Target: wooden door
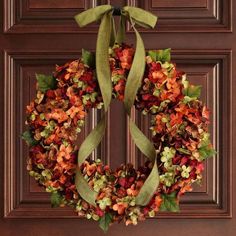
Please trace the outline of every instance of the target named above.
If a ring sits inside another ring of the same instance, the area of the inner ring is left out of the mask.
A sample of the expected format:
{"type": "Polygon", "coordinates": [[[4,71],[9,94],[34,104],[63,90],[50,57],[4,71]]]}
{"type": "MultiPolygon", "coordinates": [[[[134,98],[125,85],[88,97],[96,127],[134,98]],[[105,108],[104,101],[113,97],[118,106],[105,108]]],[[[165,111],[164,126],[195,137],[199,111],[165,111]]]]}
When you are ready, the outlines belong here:
{"type": "MultiPolygon", "coordinates": [[[[236,201],[235,197],[236,189],[234,180],[236,176],[234,156],[236,135],[235,131],[236,75],[235,69],[236,57],[236,25],[236,3],[231,0],[131,0],[124,1],[86,0],[0,0],[0,9],[1,28],[0,35],[0,80],[1,96],[0,100],[1,116],[0,200],[1,217],[0,224],[0,236],[32,235],[37,236],[103,235],[102,231],[97,227],[97,223],[78,218],[71,209],[51,209],[49,199],[49,195],[36,185],[26,172],[27,147],[19,137],[24,129],[25,107],[35,95],[35,73],[50,73],[54,68],[55,64],[62,64],[68,60],[80,57],[81,47],[94,51],[98,26],[94,25],[79,29],[73,19],[75,14],[84,10],[101,4],[124,5],[129,5],[141,7],[159,16],[159,21],[155,30],[146,30],[140,29],[147,49],[172,48],[173,58],[181,69],[186,71],[191,81],[203,86],[202,98],[212,110],[212,124],[211,128],[212,140],[217,152],[215,157],[207,161],[203,183],[201,187],[195,187],[193,192],[186,194],[181,203],[181,213],[160,213],[156,219],[149,219],[135,227],[126,227],[122,224],[113,226],[107,235],[153,235],[230,236],[236,235],[236,201]]],[[[106,138],[97,152],[97,156],[102,156],[103,160],[114,168],[118,166],[123,162],[131,162],[138,166],[141,157],[130,140],[127,130],[127,120],[121,103],[113,102],[109,114],[109,123],[106,138]]],[[[84,131],[84,135],[89,132],[96,122],[97,112],[91,112],[84,131]]],[[[139,113],[132,113],[143,131],[148,132],[148,120],[143,119],[139,113]]],[[[134,42],[134,35],[128,26],[127,31],[127,42],[134,42]]]]}

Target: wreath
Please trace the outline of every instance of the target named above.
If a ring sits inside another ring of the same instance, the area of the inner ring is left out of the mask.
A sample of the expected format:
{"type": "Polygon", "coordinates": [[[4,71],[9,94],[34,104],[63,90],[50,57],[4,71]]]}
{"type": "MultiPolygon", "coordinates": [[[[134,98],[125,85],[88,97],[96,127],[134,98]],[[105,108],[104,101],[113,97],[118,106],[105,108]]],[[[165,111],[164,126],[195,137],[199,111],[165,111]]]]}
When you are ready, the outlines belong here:
{"type": "Polygon", "coordinates": [[[191,191],[193,182],[201,183],[203,168],[203,163],[206,158],[214,154],[208,131],[209,121],[209,111],[199,99],[201,87],[189,84],[184,72],[177,70],[176,65],[171,62],[170,49],[149,51],[145,54],[140,36],[134,25],[146,23],[149,27],[155,25],[156,17],[141,9],[130,7],[124,7],[121,12],[121,24],[114,43],[109,47],[112,38],[110,33],[113,29],[113,15],[117,10],[108,5],[104,5],[84,12],[76,16],[77,22],[82,26],[102,18],[98,36],[96,55],[86,50],[82,50],[82,58],[69,62],[62,66],[57,66],[52,76],[37,74],[37,96],[27,107],[27,130],[21,135],[30,147],[27,169],[32,177],[51,194],[51,201],[52,207],[63,207],[67,205],[73,207],[79,216],[98,221],[101,228],[106,231],[111,223],[124,221],[126,225],[131,224],[135,225],[148,217],[153,217],[160,211],[179,212],[179,198],[187,191],[191,191]],[[106,113],[111,98],[115,98],[125,103],[125,107],[128,115],[132,106],[144,115],[150,114],[151,122],[152,142],[147,139],[130,118],[130,131],[136,145],[147,157],[145,164],[136,169],[130,164],[123,164],[113,172],[109,166],[102,163],[99,159],[93,160],[88,157],[100,142],[104,134],[106,119],[106,113]],[[104,115],[97,126],[79,147],[75,143],[84,124],[86,116],[91,108],[102,109],[104,115]],[[124,21],[128,16],[137,37],[136,51],[132,46],[122,43],[124,39],[124,21]],[[100,14],[90,14],[95,12],[100,14]]]}

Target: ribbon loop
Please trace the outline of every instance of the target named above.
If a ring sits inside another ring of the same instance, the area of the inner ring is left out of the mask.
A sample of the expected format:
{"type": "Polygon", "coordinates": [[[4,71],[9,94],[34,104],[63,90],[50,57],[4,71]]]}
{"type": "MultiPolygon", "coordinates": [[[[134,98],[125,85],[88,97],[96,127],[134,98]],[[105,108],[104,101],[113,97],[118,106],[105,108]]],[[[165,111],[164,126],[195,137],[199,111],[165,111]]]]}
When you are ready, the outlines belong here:
{"type": "Polygon", "coordinates": [[[111,101],[112,95],[112,88],[111,75],[109,61],[109,51],[110,37],[112,29],[112,20],[111,13],[108,13],[103,16],[99,30],[98,35],[96,49],[96,67],[97,77],[100,88],[102,94],[105,110],[106,112],[108,108],[111,101]]]}
{"type": "Polygon", "coordinates": [[[102,5],[94,8],[89,9],[83,12],[76,15],[75,18],[76,21],[80,27],[83,27],[89,24],[97,21],[101,19],[104,13],[111,11],[113,9],[111,5],[102,5]]]}
{"type": "Polygon", "coordinates": [[[127,80],[125,89],[124,102],[125,108],[129,117],[129,121],[130,133],[132,138],[139,149],[149,160],[153,162],[153,166],[152,170],[150,174],[146,180],[139,193],[136,197],[136,203],[140,205],[145,206],[151,199],[157,188],[159,184],[159,175],[156,163],[156,152],[155,148],[153,144],[143,133],[136,125],[131,118],[131,109],[134,103],[136,96],[138,90],[141,84],[143,77],[146,65],[145,60],[146,55],[144,46],[143,41],[139,33],[136,29],[133,23],[131,18],[130,20],[136,35],[136,49],[133,61],[127,80]]]}
{"type": "Polygon", "coordinates": [[[125,6],[123,9],[124,11],[128,13],[131,18],[139,25],[146,28],[154,28],[156,24],[157,20],[157,16],[156,16],[151,13],[140,8],[135,7],[125,6]]]}

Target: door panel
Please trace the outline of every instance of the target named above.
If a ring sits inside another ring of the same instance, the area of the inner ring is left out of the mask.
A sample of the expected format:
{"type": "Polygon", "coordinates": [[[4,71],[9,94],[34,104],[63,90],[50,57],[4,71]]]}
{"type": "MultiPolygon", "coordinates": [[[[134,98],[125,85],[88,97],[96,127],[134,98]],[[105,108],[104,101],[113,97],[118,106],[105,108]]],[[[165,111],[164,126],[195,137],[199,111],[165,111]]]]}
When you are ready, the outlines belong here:
{"type": "MultiPolygon", "coordinates": [[[[151,235],[155,234],[168,235],[173,234],[210,235],[219,236],[223,234],[229,236],[233,235],[236,229],[235,208],[233,210],[235,186],[232,180],[235,176],[233,156],[235,137],[235,127],[233,121],[235,117],[235,106],[236,96],[232,89],[236,85],[234,68],[236,44],[235,28],[232,23],[236,18],[236,9],[231,0],[198,0],[194,1],[180,0],[130,0],[124,1],[64,0],[1,0],[0,4],[2,24],[0,36],[0,83],[2,98],[0,102],[2,110],[1,115],[1,147],[2,157],[0,162],[1,170],[0,174],[1,200],[0,208],[2,218],[0,222],[1,235],[86,235],[103,235],[96,223],[81,219],[69,208],[51,209],[49,195],[30,178],[26,170],[26,163],[28,150],[24,142],[20,139],[20,135],[25,128],[24,124],[25,116],[24,112],[26,104],[35,97],[35,73],[51,73],[56,64],[60,64],[79,57],[82,48],[94,50],[96,42],[97,23],[84,28],[79,28],[73,20],[75,14],[92,7],[103,4],[111,4],[117,6],[128,5],[141,7],[159,16],[157,27],[153,30],[140,29],[147,49],[172,47],[172,57],[179,69],[186,71],[191,82],[202,85],[202,99],[212,111],[210,131],[212,135],[212,141],[218,155],[206,161],[203,181],[201,186],[194,186],[194,191],[186,194],[181,201],[181,213],[161,213],[154,219],[149,219],[135,227],[126,227],[122,224],[112,226],[107,235],[128,235],[133,232],[137,235],[151,235]]],[[[122,104],[117,101],[113,101],[109,113],[108,126],[105,139],[93,155],[101,157],[104,162],[110,165],[113,169],[119,166],[122,162],[133,163],[136,167],[143,163],[143,155],[135,148],[128,131],[128,122],[122,104]]],[[[79,145],[82,140],[96,124],[99,114],[95,111],[91,111],[86,121],[86,125],[78,142],[79,145]]],[[[145,117],[133,110],[131,114],[146,135],[150,136],[149,128],[150,118],[145,117]]],[[[134,35],[128,24],[127,29],[127,41],[134,43],[134,35]]]]}
{"type": "Polygon", "coordinates": [[[155,31],[160,32],[231,32],[232,23],[231,18],[231,0],[197,0],[193,1],[183,0],[142,0],[129,0],[129,5],[140,7],[150,11],[159,16],[159,21],[155,31]]]}

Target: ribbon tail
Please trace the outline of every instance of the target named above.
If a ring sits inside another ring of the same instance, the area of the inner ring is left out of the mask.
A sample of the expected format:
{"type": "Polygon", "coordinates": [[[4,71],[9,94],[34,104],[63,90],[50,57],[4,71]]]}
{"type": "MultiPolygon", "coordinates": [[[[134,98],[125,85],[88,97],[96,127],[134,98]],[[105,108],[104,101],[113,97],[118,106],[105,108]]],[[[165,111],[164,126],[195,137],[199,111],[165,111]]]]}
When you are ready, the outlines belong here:
{"type": "Polygon", "coordinates": [[[136,35],[137,40],[136,45],[136,49],[133,61],[127,80],[125,90],[124,99],[124,103],[126,110],[129,114],[130,116],[131,107],[132,107],[136,97],[136,95],[141,84],[145,69],[145,55],[146,57],[143,41],[140,35],[136,29],[134,28],[136,35]]]}
{"type": "Polygon", "coordinates": [[[143,133],[130,118],[129,124],[130,128],[130,133],[134,142],[139,149],[147,158],[153,162],[155,161],[156,157],[156,150],[153,145],[153,144],[143,133]]]}
{"type": "Polygon", "coordinates": [[[81,145],[78,154],[78,165],[81,165],[92,152],[99,144],[101,141],[105,133],[106,121],[105,116],[104,115],[103,117],[98,124],[86,138],[81,145]]]}
{"type": "Polygon", "coordinates": [[[143,206],[145,206],[148,204],[155,193],[156,192],[159,185],[159,176],[157,164],[157,162],[155,159],[152,170],[141,189],[135,200],[136,204],[143,206]]]}
{"type": "Polygon", "coordinates": [[[78,168],[76,172],[75,182],[76,188],[81,197],[87,201],[90,204],[96,207],[96,202],[97,192],[96,192],[90,188],[87,181],[84,178],[79,168],[78,168]]]}
{"type": "MultiPolygon", "coordinates": [[[[105,109],[104,114],[102,118],[98,124],[94,129],[86,138],[82,144],[79,150],[78,155],[78,168],[86,159],[99,144],[101,141],[105,133],[106,123],[106,117],[107,111],[111,101],[112,93],[112,88],[110,76],[109,56],[108,52],[109,48],[110,38],[112,26],[111,13],[108,13],[103,16],[99,29],[97,41],[96,58],[96,66],[97,76],[103,99],[105,109]]],[[[88,184],[79,170],[76,170],[76,186],[77,190],[81,197],[92,205],[96,207],[96,200],[97,194],[88,184]]]]}
{"type": "Polygon", "coordinates": [[[105,133],[106,121],[105,116],[103,116],[99,123],[91,133],[89,134],[81,145],[79,150],[78,157],[78,169],[76,172],[75,182],[76,186],[78,192],[81,196],[84,199],[89,203],[94,206],[96,206],[95,200],[96,202],[97,193],[89,186],[87,181],[84,178],[79,168],[79,167],[86,159],[99,144],[101,141],[105,133]]]}
{"type": "MultiPolygon", "coordinates": [[[[156,163],[156,151],[154,146],[151,142],[142,132],[130,118],[130,131],[132,138],[139,149],[149,160],[153,162],[153,166],[152,170],[150,174],[146,180],[139,193],[136,197],[136,204],[144,206],[150,201],[157,188],[159,184],[159,178],[158,169],[156,163]]],[[[131,68],[127,80],[125,91],[124,104],[129,117],[131,116],[131,108],[135,100],[137,92],[141,84],[145,69],[145,50],[143,42],[141,37],[137,30],[135,29],[134,24],[132,24],[136,35],[137,41],[136,46],[136,50],[131,68]]],[[[133,23],[132,20],[131,18],[131,23],[133,23]]]]}
{"type": "Polygon", "coordinates": [[[103,16],[99,30],[98,35],[96,49],[96,67],[97,77],[102,95],[105,109],[106,112],[110,104],[112,96],[112,90],[111,75],[109,61],[109,48],[111,33],[112,26],[111,21],[111,13],[108,13],[103,16]]]}

